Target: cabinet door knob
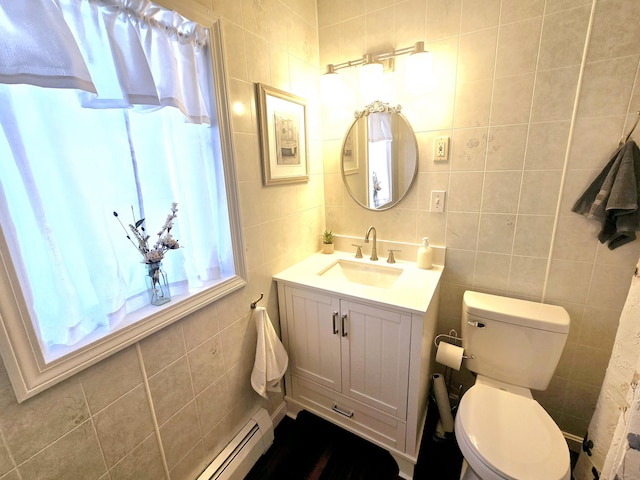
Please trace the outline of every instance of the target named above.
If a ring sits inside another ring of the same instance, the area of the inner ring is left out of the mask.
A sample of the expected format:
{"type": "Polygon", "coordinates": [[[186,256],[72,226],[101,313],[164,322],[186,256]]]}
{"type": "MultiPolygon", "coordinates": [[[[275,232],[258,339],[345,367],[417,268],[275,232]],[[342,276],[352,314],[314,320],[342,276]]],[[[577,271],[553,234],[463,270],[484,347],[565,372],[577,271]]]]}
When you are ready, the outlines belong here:
{"type": "Polygon", "coordinates": [[[347,314],[343,314],[341,317],[341,323],[342,333],[342,337],[347,337],[348,334],[346,328],[346,324],[347,314]]]}
{"type": "Polygon", "coordinates": [[[339,332],[339,331],[337,327],[337,323],[336,323],[339,312],[338,311],[334,311],[332,315],[332,322],[333,334],[338,334],[339,332]]]}

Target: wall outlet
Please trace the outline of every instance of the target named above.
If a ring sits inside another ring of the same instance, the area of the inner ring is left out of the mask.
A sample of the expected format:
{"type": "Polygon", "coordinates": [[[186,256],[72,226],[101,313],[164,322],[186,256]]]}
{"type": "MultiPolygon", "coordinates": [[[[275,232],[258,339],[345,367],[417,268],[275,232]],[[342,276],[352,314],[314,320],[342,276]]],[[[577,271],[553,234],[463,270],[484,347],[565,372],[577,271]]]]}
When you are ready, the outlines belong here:
{"type": "Polygon", "coordinates": [[[434,138],[434,158],[433,156],[434,161],[444,161],[448,160],[449,148],[449,136],[442,136],[434,138]]]}
{"type": "Polygon", "coordinates": [[[431,196],[430,211],[433,212],[440,213],[444,212],[444,207],[446,192],[443,190],[431,190],[431,196]]]}

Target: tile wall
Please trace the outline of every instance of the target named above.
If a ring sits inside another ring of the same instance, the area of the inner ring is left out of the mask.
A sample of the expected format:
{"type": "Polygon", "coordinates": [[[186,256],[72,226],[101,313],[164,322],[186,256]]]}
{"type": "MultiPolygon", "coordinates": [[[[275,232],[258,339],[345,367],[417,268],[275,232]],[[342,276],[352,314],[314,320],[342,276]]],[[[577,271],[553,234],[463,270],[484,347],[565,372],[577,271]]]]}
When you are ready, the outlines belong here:
{"type": "Polygon", "coordinates": [[[0,480],[64,479],[134,480],[192,480],[237,432],[260,405],[273,413],[282,401],[282,395],[274,395],[266,402],[251,389],[249,380],[254,358],[256,335],[249,303],[264,292],[263,306],[267,306],[272,321],[278,326],[277,300],[272,275],[319,249],[324,220],[321,144],[318,125],[317,88],[318,43],[316,5],[314,0],[269,1],[247,0],[192,0],[175,2],[179,8],[221,16],[233,114],[233,127],[246,259],[248,267],[248,285],[240,291],[200,311],[21,404],[17,404],[7,376],[0,362],[0,480]],[[308,183],[263,188],[253,83],[261,82],[308,98],[311,179],[308,183]]]}
{"type": "MultiPolygon", "coordinates": [[[[368,213],[353,202],[342,185],[338,160],[343,136],[352,121],[352,110],[361,109],[354,69],[340,71],[349,89],[340,106],[324,98],[323,127],[327,227],[341,234],[363,236],[368,225],[375,224],[380,238],[416,243],[425,235],[435,244],[448,247],[440,314],[440,332],[459,327],[463,291],[470,289],[562,305],[570,312],[572,321],[568,344],[548,391],[536,395],[564,431],[582,438],[594,409],[634,267],[640,253],[640,241],[610,252],[596,240],[597,224],[569,211],[574,201],[609,160],[623,132],[628,130],[640,105],[638,70],[640,54],[640,22],[640,3],[632,0],[599,0],[595,9],[590,40],[584,57],[593,2],[586,0],[318,0],[318,12],[321,65],[361,58],[363,53],[378,53],[424,40],[433,57],[437,87],[430,93],[417,96],[404,92],[402,73],[404,60],[400,57],[395,74],[382,87],[381,100],[400,105],[416,133],[420,152],[419,179],[408,197],[392,210],[368,213]],[[437,163],[432,160],[433,138],[442,135],[451,137],[450,161],[437,163]],[[429,213],[430,190],[447,190],[446,213],[429,213]]],[[[458,378],[468,386],[473,378],[463,374],[458,378]]]]}

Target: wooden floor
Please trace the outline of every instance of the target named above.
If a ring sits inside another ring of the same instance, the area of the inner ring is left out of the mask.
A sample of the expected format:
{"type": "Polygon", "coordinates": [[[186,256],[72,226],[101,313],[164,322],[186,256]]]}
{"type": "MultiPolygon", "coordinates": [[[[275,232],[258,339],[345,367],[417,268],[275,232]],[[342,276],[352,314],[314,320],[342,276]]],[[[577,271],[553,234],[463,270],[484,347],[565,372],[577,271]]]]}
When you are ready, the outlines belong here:
{"type": "MultiPolygon", "coordinates": [[[[261,458],[244,480],[399,480],[397,463],[388,452],[306,411],[301,411],[295,421],[287,417],[276,427],[274,443],[267,453],[261,458]]],[[[462,457],[453,438],[443,441],[434,441],[433,434],[437,421],[437,409],[434,404],[428,411],[436,413],[428,416],[419,457],[414,476],[414,480],[458,480],[462,457]]]]}

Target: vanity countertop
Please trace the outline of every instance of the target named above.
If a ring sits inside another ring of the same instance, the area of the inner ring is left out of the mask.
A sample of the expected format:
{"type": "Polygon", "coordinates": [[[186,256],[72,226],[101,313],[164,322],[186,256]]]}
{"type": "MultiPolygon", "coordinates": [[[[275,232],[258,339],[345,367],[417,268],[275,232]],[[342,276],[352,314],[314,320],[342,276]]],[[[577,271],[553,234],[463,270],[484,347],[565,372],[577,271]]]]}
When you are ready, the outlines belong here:
{"type": "Polygon", "coordinates": [[[332,254],[316,253],[281,272],[272,277],[278,282],[318,289],[337,294],[343,297],[374,302],[408,310],[415,313],[425,313],[427,310],[439,284],[443,270],[442,266],[434,265],[432,269],[419,269],[414,262],[398,260],[393,264],[389,264],[383,259],[372,261],[366,256],[359,259],[355,258],[353,253],[337,251],[332,254]],[[367,285],[329,275],[322,274],[339,262],[344,262],[355,269],[362,268],[365,273],[369,270],[378,270],[384,274],[388,273],[399,276],[389,288],[367,285]]]}

